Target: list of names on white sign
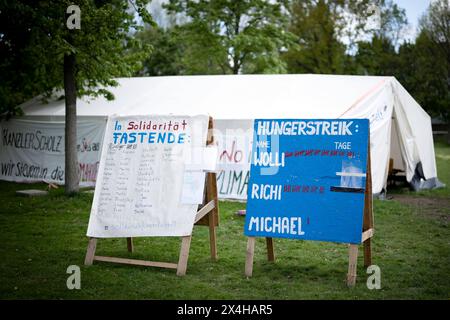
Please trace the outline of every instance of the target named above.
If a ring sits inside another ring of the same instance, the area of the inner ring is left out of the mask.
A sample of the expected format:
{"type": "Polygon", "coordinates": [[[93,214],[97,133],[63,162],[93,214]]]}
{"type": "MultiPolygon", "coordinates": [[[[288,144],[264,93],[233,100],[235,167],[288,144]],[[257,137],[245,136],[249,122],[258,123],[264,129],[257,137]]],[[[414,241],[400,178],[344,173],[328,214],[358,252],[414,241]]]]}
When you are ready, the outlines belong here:
{"type": "Polygon", "coordinates": [[[194,185],[185,165],[196,151],[205,145],[208,123],[208,116],[185,117],[173,116],[129,116],[127,117],[113,117],[108,120],[100,164],[98,180],[93,202],[87,235],[93,237],[177,236],[183,236],[191,234],[198,203],[191,199],[198,199],[198,189],[203,193],[204,181],[204,173],[194,172],[197,177],[194,185]],[[183,201],[184,197],[192,201],[183,201]]]}

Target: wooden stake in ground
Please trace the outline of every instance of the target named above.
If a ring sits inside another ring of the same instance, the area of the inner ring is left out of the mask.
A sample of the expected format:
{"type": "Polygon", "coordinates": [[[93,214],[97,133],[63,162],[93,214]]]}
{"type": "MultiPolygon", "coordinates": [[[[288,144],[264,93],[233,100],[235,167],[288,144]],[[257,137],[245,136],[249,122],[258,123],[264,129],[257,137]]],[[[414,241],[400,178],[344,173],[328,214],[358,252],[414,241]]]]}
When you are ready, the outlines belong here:
{"type": "MultiPolygon", "coordinates": [[[[363,225],[363,230],[361,238],[364,248],[364,267],[369,267],[372,263],[371,239],[374,234],[373,207],[372,185],[371,172],[370,142],[368,145],[368,157],[367,162],[365,194],[363,225]]],[[[349,263],[347,277],[347,286],[354,287],[356,283],[357,273],[358,245],[352,245],[349,246],[349,263]]]]}

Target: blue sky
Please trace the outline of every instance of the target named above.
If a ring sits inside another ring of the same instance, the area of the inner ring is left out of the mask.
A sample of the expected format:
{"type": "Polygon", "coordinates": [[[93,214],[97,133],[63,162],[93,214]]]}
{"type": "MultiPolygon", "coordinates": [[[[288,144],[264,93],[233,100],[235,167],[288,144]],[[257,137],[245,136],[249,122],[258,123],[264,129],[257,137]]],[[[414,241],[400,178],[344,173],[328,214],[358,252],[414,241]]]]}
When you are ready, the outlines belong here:
{"type": "Polygon", "coordinates": [[[417,29],[419,19],[426,10],[430,4],[431,0],[394,0],[395,3],[400,7],[406,10],[407,19],[410,25],[410,29],[407,38],[410,39],[414,39],[417,29]]]}

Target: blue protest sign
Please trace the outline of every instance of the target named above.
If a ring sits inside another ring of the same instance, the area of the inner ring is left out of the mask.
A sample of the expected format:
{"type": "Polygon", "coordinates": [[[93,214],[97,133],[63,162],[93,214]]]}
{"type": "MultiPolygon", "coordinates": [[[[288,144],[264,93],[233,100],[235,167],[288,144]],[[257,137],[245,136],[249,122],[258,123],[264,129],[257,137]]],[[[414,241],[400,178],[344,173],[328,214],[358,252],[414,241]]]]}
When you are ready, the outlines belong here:
{"type": "Polygon", "coordinates": [[[327,241],[357,244],[361,243],[365,197],[369,134],[369,121],[365,119],[306,120],[282,119],[257,119],[254,123],[254,134],[245,226],[245,236],[252,236],[327,241]]]}

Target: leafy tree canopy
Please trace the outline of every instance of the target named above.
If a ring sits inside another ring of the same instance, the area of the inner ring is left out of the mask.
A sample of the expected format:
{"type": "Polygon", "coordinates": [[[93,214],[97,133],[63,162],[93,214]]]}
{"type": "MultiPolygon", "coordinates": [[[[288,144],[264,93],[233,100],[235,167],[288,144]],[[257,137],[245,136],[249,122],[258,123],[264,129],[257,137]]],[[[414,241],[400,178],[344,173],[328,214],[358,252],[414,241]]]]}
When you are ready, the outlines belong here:
{"type": "Polygon", "coordinates": [[[293,45],[293,36],[286,29],[285,1],[245,0],[240,1],[224,0],[170,0],[165,6],[169,13],[186,16],[186,22],[177,26],[176,31],[184,51],[182,63],[185,67],[184,73],[195,74],[227,73],[237,74],[241,72],[250,73],[282,73],[286,71],[285,64],[279,54],[293,45]]]}
{"type": "Polygon", "coordinates": [[[31,1],[21,0],[13,1],[1,0],[0,5],[0,112],[18,112],[14,108],[23,101],[41,93],[48,97],[54,90],[63,87],[63,55],[72,54],[76,56],[76,80],[77,96],[89,95],[93,96],[102,95],[109,99],[114,98],[104,87],[116,85],[113,77],[130,76],[141,67],[141,62],[149,53],[149,46],[140,47],[140,42],[132,36],[133,32],[141,27],[136,18],[138,12],[144,21],[151,23],[151,19],[145,9],[147,1],[138,0],[134,2],[121,0],[104,1],[100,0],[82,0],[76,1],[81,13],[81,29],[68,30],[66,23],[69,14],[65,13],[69,5],[75,4],[70,0],[53,1],[49,0],[31,1]],[[141,50],[130,50],[137,47],[141,50]]]}

